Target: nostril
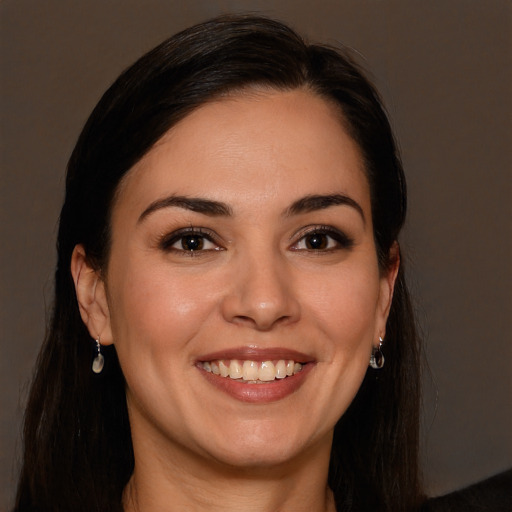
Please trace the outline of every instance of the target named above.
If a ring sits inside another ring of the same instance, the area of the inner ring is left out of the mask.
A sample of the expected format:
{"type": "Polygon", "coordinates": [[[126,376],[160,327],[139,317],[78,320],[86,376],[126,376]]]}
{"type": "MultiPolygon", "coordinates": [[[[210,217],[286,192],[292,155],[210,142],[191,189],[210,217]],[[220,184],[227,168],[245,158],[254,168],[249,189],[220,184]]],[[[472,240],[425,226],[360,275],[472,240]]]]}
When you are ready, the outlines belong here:
{"type": "Polygon", "coordinates": [[[253,321],[249,316],[238,315],[233,318],[234,323],[235,322],[242,323],[254,323],[254,319],[253,321]]]}
{"type": "Polygon", "coordinates": [[[265,267],[263,272],[252,266],[250,270],[241,271],[234,276],[230,286],[222,299],[221,308],[224,318],[229,322],[259,330],[268,330],[279,324],[297,321],[300,315],[300,306],[296,295],[290,285],[290,280],[284,278],[282,273],[271,272],[272,265],[268,263],[265,267]]]}
{"type": "Polygon", "coordinates": [[[232,322],[236,324],[243,325],[257,329],[263,331],[269,330],[279,325],[287,323],[289,321],[293,321],[291,316],[285,315],[276,318],[276,317],[269,315],[266,319],[260,316],[254,317],[242,315],[238,315],[232,318],[232,322]]]}

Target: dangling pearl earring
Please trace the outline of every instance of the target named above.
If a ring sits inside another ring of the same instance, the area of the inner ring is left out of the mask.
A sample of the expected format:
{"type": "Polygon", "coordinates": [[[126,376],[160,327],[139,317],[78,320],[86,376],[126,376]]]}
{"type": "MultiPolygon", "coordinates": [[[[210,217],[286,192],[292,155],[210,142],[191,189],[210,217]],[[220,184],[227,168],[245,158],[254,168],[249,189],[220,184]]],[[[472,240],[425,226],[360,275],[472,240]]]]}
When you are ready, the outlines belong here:
{"type": "Polygon", "coordinates": [[[101,373],[103,369],[104,365],[104,358],[102,354],[101,353],[101,349],[99,337],[94,341],[96,341],[97,349],[97,354],[93,361],[92,366],[92,371],[97,374],[101,373]]]}
{"type": "Polygon", "coordinates": [[[381,369],[384,365],[385,359],[381,349],[383,342],[382,337],[379,337],[379,347],[373,347],[371,357],[370,355],[370,360],[369,365],[374,369],[381,369]]]}

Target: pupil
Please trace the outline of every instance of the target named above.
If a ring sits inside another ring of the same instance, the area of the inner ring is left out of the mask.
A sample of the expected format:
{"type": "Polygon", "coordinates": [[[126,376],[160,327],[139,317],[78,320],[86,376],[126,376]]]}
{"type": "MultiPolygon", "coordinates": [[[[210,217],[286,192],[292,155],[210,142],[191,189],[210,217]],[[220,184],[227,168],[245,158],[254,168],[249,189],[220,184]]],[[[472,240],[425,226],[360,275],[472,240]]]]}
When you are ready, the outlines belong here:
{"type": "Polygon", "coordinates": [[[182,246],[184,250],[191,251],[198,250],[202,249],[203,245],[203,238],[199,236],[194,235],[191,235],[183,237],[182,242],[182,246]]]}
{"type": "Polygon", "coordinates": [[[311,235],[307,237],[306,242],[306,246],[310,249],[325,249],[327,246],[327,237],[325,234],[317,233],[311,235]]]}

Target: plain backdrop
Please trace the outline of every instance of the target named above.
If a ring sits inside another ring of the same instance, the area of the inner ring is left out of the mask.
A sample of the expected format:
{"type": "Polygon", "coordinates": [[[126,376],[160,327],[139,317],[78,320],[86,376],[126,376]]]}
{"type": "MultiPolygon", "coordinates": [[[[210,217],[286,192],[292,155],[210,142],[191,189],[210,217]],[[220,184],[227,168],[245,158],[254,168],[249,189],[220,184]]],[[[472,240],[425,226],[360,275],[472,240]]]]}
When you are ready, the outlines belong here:
{"type": "Polygon", "coordinates": [[[512,315],[512,86],[512,3],[508,0],[322,0],[318,1],[288,0],[258,1],[170,0],[0,0],[1,67],[0,72],[1,137],[0,158],[0,506],[12,503],[20,446],[19,429],[29,378],[45,328],[45,311],[51,300],[57,218],[63,195],[63,180],[66,163],[83,123],[104,90],[127,65],[177,30],[222,12],[255,11],[283,19],[313,40],[355,47],[383,95],[400,143],[410,190],[410,216],[402,242],[425,342],[424,404],[422,435],[425,480],[430,493],[437,494],[466,485],[512,466],[512,409],[511,405],[512,315]]]}

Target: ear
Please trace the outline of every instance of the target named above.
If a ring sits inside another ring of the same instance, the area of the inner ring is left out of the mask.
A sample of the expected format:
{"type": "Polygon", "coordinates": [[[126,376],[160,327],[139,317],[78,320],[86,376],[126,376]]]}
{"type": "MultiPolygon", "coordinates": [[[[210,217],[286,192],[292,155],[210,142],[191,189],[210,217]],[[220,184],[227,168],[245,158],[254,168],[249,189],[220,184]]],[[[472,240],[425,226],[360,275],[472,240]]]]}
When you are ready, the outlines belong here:
{"type": "Polygon", "coordinates": [[[71,272],[73,277],[77,299],[82,320],[87,327],[90,334],[93,339],[100,339],[102,345],[108,345],[113,343],[109,309],[104,281],[100,276],[98,271],[91,266],[87,258],[83,245],[78,245],[74,248],[71,260],[71,272]]]}
{"type": "Polygon", "coordinates": [[[377,332],[375,337],[377,341],[379,337],[385,338],[386,325],[392,303],[394,288],[400,265],[400,251],[398,242],[395,241],[390,249],[389,258],[389,265],[382,273],[380,281],[380,288],[378,310],[377,332]]]}

